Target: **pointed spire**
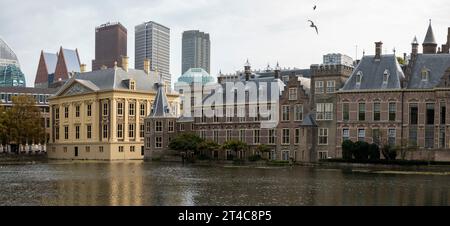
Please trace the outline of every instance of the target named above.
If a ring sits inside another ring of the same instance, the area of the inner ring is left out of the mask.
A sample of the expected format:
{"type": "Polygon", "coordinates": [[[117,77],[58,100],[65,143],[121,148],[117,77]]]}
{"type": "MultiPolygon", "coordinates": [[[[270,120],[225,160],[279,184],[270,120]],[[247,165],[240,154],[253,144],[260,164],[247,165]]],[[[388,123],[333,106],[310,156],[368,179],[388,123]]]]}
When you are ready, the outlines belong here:
{"type": "Polygon", "coordinates": [[[278,61],[277,60],[277,64],[276,65],[275,70],[280,71],[281,71],[281,68],[278,61]]]}
{"type": "Polygon", "coordinates": [[[246,67],[250,67],[252,65],[249,63],[249,59],[247,57],[247,60],[244,66],[246,67]]]}
{"type": "Polygon", "coordinates": [[[418,44],[416,45],[420,44],[418,42],[417,36],[415,36],[412,42],[412,44],[418,44]]]}
{"type": "Polygon", "coordinates": [[[423,44],[437,44],[437,42],[436,42],[432,27],[431,20],[430,18],[430,22],[426,36],[423,44]]]}
{"type": "Polygon", "coordinates": [[[150,117],[158,117],[162,118],[171,117],[176,117],[173,114],[169,104],[167,96],[166,97],[165,85],[162,80],[162,76],[160,76],[159,82],[154,85],[157,87],[157,94],[154,101],[152,111],[150,115],[150,117]]]}

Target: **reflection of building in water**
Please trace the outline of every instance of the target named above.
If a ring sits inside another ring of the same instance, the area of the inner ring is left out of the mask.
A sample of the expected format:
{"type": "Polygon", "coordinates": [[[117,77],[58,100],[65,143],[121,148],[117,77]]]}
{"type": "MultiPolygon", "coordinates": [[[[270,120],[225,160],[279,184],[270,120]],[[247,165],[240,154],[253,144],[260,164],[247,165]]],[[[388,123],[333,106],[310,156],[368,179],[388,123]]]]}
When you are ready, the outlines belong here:
{"type": "Polygon", "coordinates": [[[56,188],[58,196],[53,200],[43,200],[43,205],[53,205],[70,206],[74,205],[101,206],[138,206],[145,205],[144,198],[144,183],[143,164],[140,162],[129,162],[125,163],[112,163],[106,166],[102,164],[80,164],[66,165],[63,167],[69,167],[68,171],[75,172],[70,177],[59,180],[56,184],[56,188]]]}

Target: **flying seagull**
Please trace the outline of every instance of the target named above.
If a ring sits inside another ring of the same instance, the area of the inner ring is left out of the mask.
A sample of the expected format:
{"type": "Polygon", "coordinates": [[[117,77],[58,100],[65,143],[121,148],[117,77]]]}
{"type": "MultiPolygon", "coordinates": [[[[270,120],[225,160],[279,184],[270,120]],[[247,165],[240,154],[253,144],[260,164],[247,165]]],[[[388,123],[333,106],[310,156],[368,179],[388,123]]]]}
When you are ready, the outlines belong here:
{"type": "Polygon", "coordinates": [[[307,21],[311,23],[310,27],[315,28],[317,35],[318,33],[318,28],[314,23],[313,21],[309,20],[307,21]]]}
{"type": "Polygon", "coordinates": [[[314,5],[313,10],[316,10],[317,6],[318,5],[314,5]]]}

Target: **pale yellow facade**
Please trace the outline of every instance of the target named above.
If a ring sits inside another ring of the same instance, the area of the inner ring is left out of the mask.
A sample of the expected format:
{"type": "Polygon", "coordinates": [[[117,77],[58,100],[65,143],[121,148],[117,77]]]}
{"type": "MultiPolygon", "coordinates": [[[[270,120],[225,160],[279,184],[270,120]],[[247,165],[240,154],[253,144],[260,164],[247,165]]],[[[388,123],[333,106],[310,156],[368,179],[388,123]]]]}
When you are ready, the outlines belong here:
{"type": "MultiPolygon", "coordinates": [[[[51,125],[51,138],[48,147],[48,155],[50,159],[69,160],[104,160],[108,161],[119,160],[140,160],[144,159],[144,119],[148,116],[151,110],[157,92],[145,92],[131,90],[104,90],[100,91],[66,95],[64,91],[60,94],[50,99],[51,125]]],[[[179,111],[179,95],[175,94],[167,95],[171,107],[177,112],[179,111]]],[[[75,85],[77,81],[73,80],[71,85],[75,85]]],[[[69,90],[71,86],[67,86],[66,90],[69,90]]]]}

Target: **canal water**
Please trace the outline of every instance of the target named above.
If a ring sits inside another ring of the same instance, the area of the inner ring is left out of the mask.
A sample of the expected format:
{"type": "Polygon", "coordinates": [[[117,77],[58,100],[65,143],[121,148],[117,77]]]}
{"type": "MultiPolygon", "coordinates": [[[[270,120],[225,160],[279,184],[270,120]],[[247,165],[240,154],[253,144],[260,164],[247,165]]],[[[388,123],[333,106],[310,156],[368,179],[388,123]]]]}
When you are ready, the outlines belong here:
{"type": "Polygon", "coordinates": [[[365,206],[372,205],[383,206],[450,205],[450,175],[443,173],[374,172],[346,169],[330,169],[307,167],[272,168],[268,167],[215,167],[185,166],[177,164],[132,162],[113,163],[83,162],[77,163],[53,162],[44,164],[0,166],[0,205],[49,205],[68,206],[89,205],[102,206],[117,205],[134,206],[138,205],[151,206],[203,206],[207,205],[220,206],[241,205],[262,206],[266,205],[283,206],[365,206]]]}

